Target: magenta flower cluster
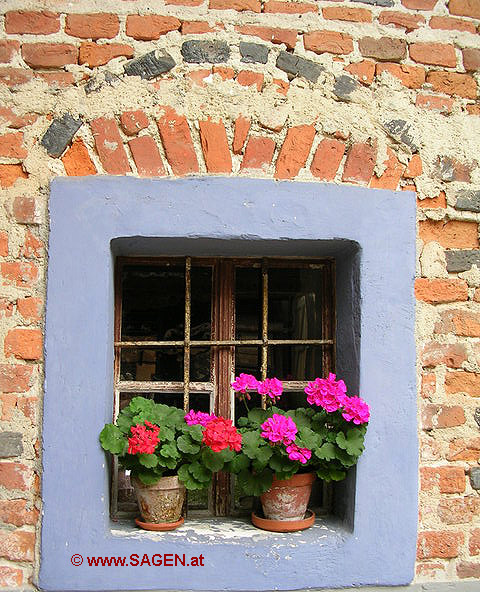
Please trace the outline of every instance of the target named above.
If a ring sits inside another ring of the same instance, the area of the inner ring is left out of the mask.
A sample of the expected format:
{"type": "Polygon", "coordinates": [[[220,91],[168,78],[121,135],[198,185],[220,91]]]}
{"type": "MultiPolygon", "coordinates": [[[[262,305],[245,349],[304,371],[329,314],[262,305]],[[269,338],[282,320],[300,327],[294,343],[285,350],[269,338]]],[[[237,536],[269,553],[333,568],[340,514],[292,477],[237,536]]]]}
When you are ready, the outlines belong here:
{"type": "Polygon", "coordinates": [[[192,425],[200,425],[204,427],[211,421],[218,418],[213,414],[209,414],[204,412],[191,410],[186,414],[184,418],[186,423],[191,426],[192,425]]]}
{"type": "Polygon", "coordinates": [[[261,437],[268,440],[274,444],[281,444],[285,445],[289,460],[298,461],[304,465],[311,457],[311,451],[306,448],[301,448],[295,443],[296,435],[298,430],[296,425],[292,418],[278,414],[273,414],[273,416],[265,421],[261,426],[261,437]]]}
{"type": "Polygon", "coordinates": [[[237,392],[249,399],[251,398],[249,392],[256,391],[261,395],[268,397],[274,404],[281,396],[283,392],[283,386],[281,381],[276,378],[267,378],[263,381],[259,381],[252,375],[241,373],[231,384],[232,388],[237,392]]]}
{"type": "Polygon", "coordinates": [[[336,374],[330,373],[327,379],[317,378],[313,381],[309,382],[305,390],[308,403],[312,405],[320,406],[328,412],[334,412],[339,410],[345,420],[357,424],[357,425],[367,423],[370,417],[369,408],[367,403],[357,396],[348,396],[346,386],[343,380],[336,380],[336,374]]]}

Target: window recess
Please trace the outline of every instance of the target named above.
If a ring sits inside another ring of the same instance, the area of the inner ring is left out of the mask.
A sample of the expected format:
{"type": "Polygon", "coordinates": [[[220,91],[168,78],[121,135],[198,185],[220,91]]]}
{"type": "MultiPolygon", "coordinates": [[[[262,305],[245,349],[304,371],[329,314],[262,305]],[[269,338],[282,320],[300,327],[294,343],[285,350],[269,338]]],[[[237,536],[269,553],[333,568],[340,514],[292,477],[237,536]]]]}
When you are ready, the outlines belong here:
{"type": "MultiPolygon", "coordinates": [[[[334,263],[329,259],[255,258],[198,258],[190,257],[140,258],[118,257],[116,265],[115,290],[115,314],[114,417],[136,395],[150,397],[160,403],[209,412],[235,419],[246,413],[246,409],[234,396],[230,384],[236,375],[245,372],[262,379],[275,376],[283,381],[284,393],[278,405],[286,409],[305,405],[304,389],[308,381],[335,369],[335,324],[334,263]]],[[[230,475],[219,473],[209,492],[196,492],[188,496],[188,512],[206,516],[240,515],[251,510],[252,499],[243,499],[230,475]]],[[[135,510],[135,502],[128,478],[114,460],[113,468],[111,508],[113,517],[135,510]]],[[[314,500],[318,511],[327,510],[330,497],[328,488],[318,485],[314,500]]],[[[265,400],[252,396],[251,407],[265,404],[265,400]]]]}

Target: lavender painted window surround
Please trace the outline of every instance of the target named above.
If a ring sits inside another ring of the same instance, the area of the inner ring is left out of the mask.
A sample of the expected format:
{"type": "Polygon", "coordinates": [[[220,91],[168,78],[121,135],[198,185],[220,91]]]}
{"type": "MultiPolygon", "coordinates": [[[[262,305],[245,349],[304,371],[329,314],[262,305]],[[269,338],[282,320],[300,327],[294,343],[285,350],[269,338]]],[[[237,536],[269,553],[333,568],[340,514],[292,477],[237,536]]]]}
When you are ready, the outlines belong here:
{"type": "Polygon", "coordinates": [[[43,436],[43,514],[39,586],[45,590],[261,590],[408,584],[413,577],[417,519],[417,449],[413,281],[415,268],[415,203],[413,194],[323,184],[212,177],[195,177],[179,180],[98,177],[54,180],[51,186],[45,360],[46,367],[43,436]],[[210,536],[192,532],[186,524],[182,532],[159,534],[133,533],[116,536],[110,527],[106,459],[97,441],[103,424],[111,420],[113,391],[113,268],[115,254],[268,255],[334,256],[337,262],[338,371],[370,404],[372,413],[365,452],[339,498],[344,500],[343,519],[293,535],[264,533],[210,536]],[[205,567],[104,567],[72,566],[70,559],[74,552],[86,556],[123,556],[162,553],[204,555],[205,567]]]}

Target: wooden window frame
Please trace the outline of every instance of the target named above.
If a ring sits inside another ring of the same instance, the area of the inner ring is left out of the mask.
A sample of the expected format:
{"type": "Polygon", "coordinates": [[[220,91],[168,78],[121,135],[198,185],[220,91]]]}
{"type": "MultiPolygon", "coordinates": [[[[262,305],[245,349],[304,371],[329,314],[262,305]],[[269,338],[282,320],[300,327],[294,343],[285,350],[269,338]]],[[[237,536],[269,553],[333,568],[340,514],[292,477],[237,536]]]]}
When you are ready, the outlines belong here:
{"type": "MultiPolygon", "coordinates": [[[[274,345],[307,345],[322,346],[322,361],[323,373],[334,371],[336,346],[335,273],[335,261],[329,258],[269,257],[213,257],[170,256],[166,257],[117,257],[115,266],[114,361],[114,401],[113,420],[118,417],[121,393],[131,392],[140,393],[183,393],[184,411],[189,411],[189,392],[210,394],[212,412],[227,418],[232,418],[234,398],[231,394],[231,384],[234,374],[236,346],[256,346],[261,348],[261,381],[267,377],[268,347],[274,345]],[[121,333],[122,313],[122,271],[125,266],[146,265],[154,266],[177,265],[183,262],[185,266],[185,310],[184,339],[167,341],[123,341],[121,333]],[[328,339],[268,339],[268,269],[273,268],[289,268],[319,268],[324,269],[322,319],[322,335],[328,339]],[[184,348],[183,381],[120,381],[121,352],[123,348],[163,348],[178,347],[184,348]],[[261,339],[235,339],[235,268],[248,267],[261,268],[262,286],[262,308],[261,339]],[[212,267],[211,334],[211,340],[191,340],[191,271],[192,265],[212,267]],[[190,382],[190,357],[191,347],[211,347],[211,382],[190,382]]],[[[214,477],[209,509],[214,516],[228,516],[233,502],[230,474],[220,473],[214,477]]],[[[115,456],[112,468],[112,487],[111,498],[112,518],[117,514],[118,476],[118,461],[115,456]]],[[[284,391],[297,391],[305,388],[309,381],[283,381],[284,391]]],[[[266,405],[265,396],[262,396],[262,408],[266,405]]]]}

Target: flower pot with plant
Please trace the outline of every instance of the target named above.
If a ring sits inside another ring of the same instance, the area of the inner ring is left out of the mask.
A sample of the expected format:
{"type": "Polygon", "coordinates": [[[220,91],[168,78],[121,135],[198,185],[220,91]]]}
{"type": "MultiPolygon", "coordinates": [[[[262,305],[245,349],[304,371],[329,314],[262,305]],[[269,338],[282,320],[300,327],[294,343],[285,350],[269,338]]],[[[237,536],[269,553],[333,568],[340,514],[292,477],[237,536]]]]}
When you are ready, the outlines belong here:
{"type": "Polygon", "coordinates": [[[240,417],[237,421],[243,442],[242,448],[226,466],[227,470],[237,475],[239,485],[247,495],[260,496],[265,519],[252,514],[253,523],[263,528],[278,530],[297,530],[313,525],[314,514],[310,511],[305,514],[313,482],[316,476],[325,481],[340,481],[346,477],[346,471],[356,464],[364,449],[364,439],[369,419],[369,407],[360,397],[347,395],[347,389],[343,380],[337,380],[335,374],[329,374],[328,378],[317,378],[305,387],[306,401],[310,406],[284,411],[275,404],[282,399],[283,387],[281,381],[275,378],[258,381],[252,375],[241,374],[231,385],[247,407],[250,393],[255,391],[264,396],[267,407],[250,409],[245,417],[240,417]]]}
{"type": "Polygon", "coordinates": [[[118,456],[121,467],[130,471],[143,521],[136,520],[141,527],[158,530],[174,528],[184,522],[181,516],[185,498],[185,490],[197,490],[206,488],[210,485],[213,473],[222,469],[224,464],[232,461],[236,452],[240,451],[242,438],[230,420],[205,413],[192,411],[186,414],[183,410],[158,403],[142,397],[136,397],[119,413],[116,423],[106,424],[100,434],[100,442],[104,450],[118,456]]]}

